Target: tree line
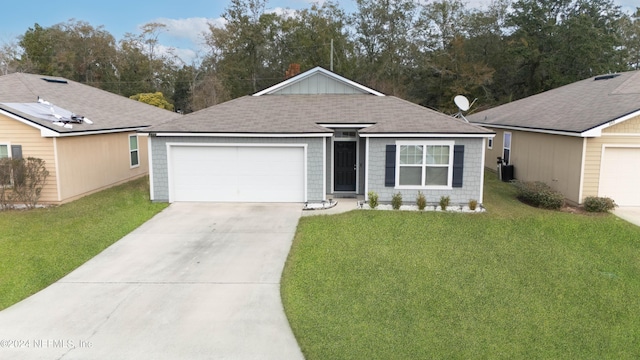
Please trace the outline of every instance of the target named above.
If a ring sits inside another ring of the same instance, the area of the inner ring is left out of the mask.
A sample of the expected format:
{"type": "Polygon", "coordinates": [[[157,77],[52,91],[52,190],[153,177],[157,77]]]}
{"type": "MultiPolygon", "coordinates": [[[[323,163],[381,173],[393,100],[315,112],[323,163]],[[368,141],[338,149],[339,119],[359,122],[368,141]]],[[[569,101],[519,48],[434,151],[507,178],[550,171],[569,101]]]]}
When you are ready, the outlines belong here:
{"type": "Polygon", "coordinates": [[[625,13],[611,0],[494,0],[484,9],[469,8],[460,0],[421,2],[413,0],[356,0],[356,11],[348,14],[337,2],[327,1],[281,15],[267,11],[268,0],[231,0],[222,16],[226,23],[222,26],[211,24],[203,37],[208,50],[197,63],[186,64],[171,51],[159,52],[159,35],[166,29],[164,24],[148,23],[142,27],[139,34],[128,33],[119,42],[102,27],[75,20],[47,27],[36,24],[17,38],[14,44],[5,44],[0,51],[0,71],[4,74],[17,71],[64,77],[125,96],[162,92],[176,110],[188,113],[237,97],[254,93],[284,79],[291,64],[298,64],[303,71],[319,65],[329,69],[332,63],[336,73],[390,95],[394,95],[443,112],[454,112],[453,97],[459,93],[478,100],[478,110],[521,98],[599,74],[640,69],[640,7],[633,14],[625,13]]]}

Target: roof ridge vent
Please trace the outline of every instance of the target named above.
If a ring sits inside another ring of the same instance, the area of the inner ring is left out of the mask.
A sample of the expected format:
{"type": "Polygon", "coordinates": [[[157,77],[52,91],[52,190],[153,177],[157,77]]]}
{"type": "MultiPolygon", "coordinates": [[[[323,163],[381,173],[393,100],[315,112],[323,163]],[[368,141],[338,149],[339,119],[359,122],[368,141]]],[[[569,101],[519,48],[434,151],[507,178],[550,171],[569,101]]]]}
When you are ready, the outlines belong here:
{"type": "Polygon", "coordinates": [[[40,78],[43,80],[50,83],[56,83],[67,84],[68,82],[67,80],[63,79],[45,78],[40,78]]]}
{"type": "Polygon", "coordinates": [[[616,74],[618,73],[614,74],[609,74],[595,77],[594,80],[595,81],[602,80],[606,80],[614,78],[620,76],[620,74],[616,74]]]}

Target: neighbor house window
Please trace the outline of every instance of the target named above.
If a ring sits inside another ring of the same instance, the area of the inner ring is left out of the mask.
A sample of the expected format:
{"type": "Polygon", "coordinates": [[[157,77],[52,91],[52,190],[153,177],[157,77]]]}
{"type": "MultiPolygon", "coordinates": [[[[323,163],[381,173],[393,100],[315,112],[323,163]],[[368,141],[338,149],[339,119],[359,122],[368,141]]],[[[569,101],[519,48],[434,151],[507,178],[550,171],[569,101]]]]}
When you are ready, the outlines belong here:
{"type": "Polygon", "coordinates": [[[396,184],[400,187],[450,187],[451,185],[453,162],[453,142],[433,142],[431,143],[398,143],[397,180],[396,184]]]}
{"type": "Polygon", "coordinates": [[[9,146],[5,144],[0,144],[0,186],[4,186],[11,185],[11,165],[2,159],[9,159],[9,146]]]}
{"type": "Polygon", "coordinates": [[[130,135],[129,138],[129,143],[130,161],[130,165],[131,167],[135,167],[139,165],[139,156],[138,139],[137,135],[130,135]]]}
{"type": "Polygon", "coordinates": [[[503,161],[508,165],[510,162],[511,139],[512,135],[511,132],[504,132],[503,141],[503,161]]]}

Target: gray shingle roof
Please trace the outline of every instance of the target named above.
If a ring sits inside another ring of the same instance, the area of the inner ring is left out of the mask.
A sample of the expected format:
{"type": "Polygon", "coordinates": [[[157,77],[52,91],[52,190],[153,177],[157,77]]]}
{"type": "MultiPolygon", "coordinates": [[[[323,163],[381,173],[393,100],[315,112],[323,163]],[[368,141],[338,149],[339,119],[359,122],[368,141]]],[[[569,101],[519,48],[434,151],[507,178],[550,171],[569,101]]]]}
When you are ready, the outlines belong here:
{"type": "Polygon", "coordinates": [[[634,112],[640,110],[640,71],[634,71],[617,74],[609,79],[595,80],[596,76],[506,104],[468,116],[469,121],[486,126],[497,125],[543,130],[550,130],[579,133],[589,130],[634,112]]]}
{"type": "Polygon", "coordinates": [[[179,118],[179,114],[149,105],[118,95],[83,84],[57,77],[20,73],[0,76],[0,109],[13,113],[32,122],[60,133],[79,133],[89,131],[115,131],[121,129],[143,128],[179,118]],[[10,106],[9,103],[37,103],[38,96],[58,107],[79,115],[89,118],[94,124],[73,124],[73,129],[68,129],[54,125],[49,121],[21,112],[10,106]],[[59,80],[52,82],[44,81],[43,78],[59,80]]]}
{"type": "Polygon", "coordinates": [[[440,113],[391,96],[321,94],[323,95],[275,95],[247,96],[210,107],[184,116],[178,120],[152,127],[147,131],[157,133],[168,132],[215,133],[331,133],[332,131],[317,124],[374,124],[359,132],[368,134],[395,133],[432,133],[491,134],[492,132],[440,113]]]}

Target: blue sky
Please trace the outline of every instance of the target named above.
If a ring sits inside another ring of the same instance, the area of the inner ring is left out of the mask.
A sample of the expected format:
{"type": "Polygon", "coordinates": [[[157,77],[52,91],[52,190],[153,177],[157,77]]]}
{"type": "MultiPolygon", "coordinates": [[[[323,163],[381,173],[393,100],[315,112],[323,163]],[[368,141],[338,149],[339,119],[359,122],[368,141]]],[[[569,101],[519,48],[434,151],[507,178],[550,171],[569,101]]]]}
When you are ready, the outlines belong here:
{"type": "MultiPolygon", "coordinates": [[[[217,22],[229,3],[227,0],[192,0],[186,1],[166,0],[144,1],[128,0],[92,1],[69,0],[61,1],[28,0],[28,6],[20,1],[8,1],[2,4],[3,19],[0,23],[0,44],[12,42],[36,23],[46,27],[72,19],[85,21],[96,27],[101,25],[119,41],[126,32],[140,34],[139,26],[151,22],[166,23],[168,31],[161,35],[160,40],[161,45],[174,47],[179,55],[188,62],[196,58],[200,42],[200,34],[208,29],[207,22],[217,22]]],[[[294,9],[308,8],[313,0],[269,0],[267,7],[271,11],[282,11],[287,8],[294,9]]],[[[626,11],[630,12],[638,5],[638,0],[614,0],[626,11]]],[[[349,12],[355,10],[355,0],[338,0],[341,7],[349,12]]],[[[486,4],[489,0],[466,0],[467,5],[476,7],[486,4]]]]}

